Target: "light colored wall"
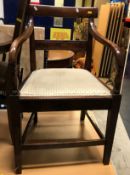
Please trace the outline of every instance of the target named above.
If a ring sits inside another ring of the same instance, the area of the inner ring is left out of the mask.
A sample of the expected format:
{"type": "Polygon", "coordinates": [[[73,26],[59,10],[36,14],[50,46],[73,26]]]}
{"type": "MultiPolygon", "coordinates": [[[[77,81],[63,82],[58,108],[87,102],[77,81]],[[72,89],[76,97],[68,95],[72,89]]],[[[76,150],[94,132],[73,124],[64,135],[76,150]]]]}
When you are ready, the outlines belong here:
{"type": "Polygon", "coordinates": [[[64,0],[55,0],[55,6],[59,6],[59,7],[63,6],[64,2],[64,0]]]}
{"type": "Polygon", "coordinates": [[[91,6],[91,0],[86,0],[85,3],[86,6],[91,6]]]}
{"type": "MultiPolygon", "coordinates": [[[[99,8],[100,8],[101,4],[104,4],[111,1],[109,0],[95,0],[95,6],[99,8]]],[[[76,7],[81,7],[82,5],[82,0],[78,0],[74,1],[76,2],[76,7]]],[[[91,0],[85,0],[85,4],[86,6],[90,6],[91,4],[91,0]]]]}
{"type": "Polygon", "coordinates": [[[82,0],[77,0],[75,1],[76,7],[81,7],[82,5],[82,0]]]}
{"type": "Polygon", "coordinates": [[[99,8],[100,8],[101,4],[104,4],[111,1],[109,0],[95,0],[95,6],[99,8]]]}
{"type": "MultiPolygon", "coordinates": [[[[0,0],[0,18],[4,18],[3,3],[3,0],[0,0]]],[[[1,20],[0,23],[2,23],[1,20]]]]}

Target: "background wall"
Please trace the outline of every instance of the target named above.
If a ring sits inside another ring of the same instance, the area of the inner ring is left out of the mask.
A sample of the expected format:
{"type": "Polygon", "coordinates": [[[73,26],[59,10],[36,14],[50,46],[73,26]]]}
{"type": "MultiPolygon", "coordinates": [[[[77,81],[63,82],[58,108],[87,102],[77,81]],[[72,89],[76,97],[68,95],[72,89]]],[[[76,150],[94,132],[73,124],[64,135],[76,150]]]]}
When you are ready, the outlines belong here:
{"type": "MultiPolygon", "coordinates": [[[[4,18],[3,3],[3,0],[0,0],[0,18],[4,18]]],[[[1,19],[0,21],[0,25],[2,23],[1,19]]]]}
{"type": "Polygon", "coordinates": [[[17,13],[19,0],[4,0],[4,9],[5,23],[8,24],[14,24],[15,22],[15,20],[17,13]]]}
{"type": "Polygon", "coordinates": [[[59,6],[60,7],[64,5],[64,0],[55,0],[55,4],[54,2],[55,6],[59,6]]]}
{"type": "MultiPolygon", "coordinates": [[[[5,23],[8,24],[13,24],[15,23],[15,19],[16,17],[18,4],[20,0],[4,0],[4,5],[5,19],[5,23]]],[[[53,4],[60,6],[64,6],[62,5],[69,6],[81,6],[82,2],[82,0],[40,0],[41,3],[47,5],[55,5],[53,4]]],[[[110,0],[95,0],[95,6],[100,7],[101,4],[108,2],[110,2],[110,0]]],[[[3,0],[0,0],[0,16],[3,15],[3,11],[2,7],[3,0]]],[[[86,5],[89,5],[91,1],[92,0],[86,0],[86,5]]],[[[51,24],[52,26],[52,21],[50,22],[51,24]]],[[[38,23],[39,25],[42,23],[38,23]]],[[[48,21],[47,19],[45,22],[48,21]]]]}
{"type": "MultiPolygon", "coordinates": [[[[2,4],[4,1],[4,8],[5,24],[14,24],[15,22],[16,17],[18,9],[18,5],[20,0],[0,0],[0,14],[3,14],[2,4]]],[[[82,4],[82,0],[40,0],[41,4],[50,5],[54,5],[54,4],[58,6],[75,6],[81,6],[82,4]]],[[[39,26],[45,26],[46,30],[46,35],[45,33],[46,38],[50,38],[50,28],[53,27],[53,18],[47,17],[45,18],[43,18],[41,22],[41,18],[36,18],[36,22],[35,24],[39,26]]],[[[63,22],[63,26],[64,28],[68,28],[73,29],[73,19],[64,19],[63,22]]],[[[110,1],[108,0],[95,0],[95,5],[99,7],[102,4],[100,3],[105,3],[110,1]]],[[[89,5],[91,2],[91,0],[86,0],[86,5],[89,5]]]]}
{"type": "Polygon", "coordinates": [[[81,7],[82,5],[82,0],[76,0],[75,3],[76,8],[77,7],[81,7]]]}
{"type": "Polygon", "coordinates": [[[95,0],[95,6],[99,8],[100,8],[101,4],[104,4],[111,1],[112,0],[95,0]]]}

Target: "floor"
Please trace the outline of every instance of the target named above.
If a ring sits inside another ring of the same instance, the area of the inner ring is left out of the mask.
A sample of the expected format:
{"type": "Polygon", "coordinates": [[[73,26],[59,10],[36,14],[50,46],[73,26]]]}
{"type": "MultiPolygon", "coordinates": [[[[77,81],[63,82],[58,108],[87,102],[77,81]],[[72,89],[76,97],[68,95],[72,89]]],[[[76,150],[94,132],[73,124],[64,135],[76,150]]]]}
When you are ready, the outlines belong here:
{"type": "MultiPolygon", "coordinates": [[[[115,137],[114,142],[112,153],[112,157],[111,158],[114,165],[116,169],[117,173],[117,175],[130,175],[130,140],[127,133],[126,129],[123,122],[122,123],[122,118],[119,114],[117,125],[115,137]]],[[[103,131],[105,130],[105,126],[106,118],[104,116],[106,112],[107,111],[94,111],[94,115],[96,116],[96,121],[97,119],[98,124],[103,131]]]]}
{"type": "MultiPolygon", "coordinates": [[[[110,165],[104,166],[102,163],[103,146],[99,146],[97,147],[89,147],[65,149],[58,149],[39,151],[29,151],[28,154],[24,152],[22,156],[23,158],[23,163],[24,167],[21,175],[43,175],[41,174],[50,175],[84,175],[88,174],[93,175],[117,175],[115,167],[111,161],[110,165]],[[42,164],[42,169],[41,167],[42,164]]],[[[63,138],[80,138],[98,138],[97,134],[94,131],[89,121],[86,118],[84,124],[80,124],[79,119],[79,114],[81,113],[77,112],[62,112],[58,113],[54,112],[50,113],[40,113],[39,120],[37,127],[37,129],[33,129],[31,133],[29,138],[37,138],[41,139],[41,130],[42,132],[42,137],[46,138],[47,134],[52,140],[54,136],[58,138],[56,139],[63,138]]],[[[1,149],[0,158],[0,175],[14,175],[14,166],[13,147],[12,147],[9,135],[7,119],[6,111],[0,111],[0,151],[1,149]]],[[[27,121],[27,116],[24,115],[23,122],[23,127],[27,121]]],[[[94,115],[92,113],[93,117],[94,119],[94,115]]],[[[127,175],[129,174],[124,174],[127,175]]]]}
{"type": "MultiPolygon", "coordinates": [[[[39,151],[35,152],[31,151],[27,154],[23,153],[23,175],[31,175],[35,174],[40,175],[44,174],[47,175],[74,175],[83,175],[87,174],[96,175],[130,175],[130,141],[126,131],[120,115],[119,115],[113,148],[112,153],[111,160],[111,164],[108,166],[103,166],[102,161],[103,147],[101,146],[93,148],[81,148],[71,149],[51,150],[39,151]]],[[[85,119],[85,125],[79,125],[79,112],[64,112],[58,113],[45,113],[44,118],[42,113],[40,114],[38,126],[38,129],[32,130],[32,134],[30,134],[30,138],[37,138],[41,139],[41,130],[43,134],[45,139],[48,133],[51,140],[56,135],[53,133],[58,133],[56,137],[60,138],[64,136],[66,138],[70,137],[75,138],[79,137],[96,138],[99,136],[95,133],[87,119],[85,119]],[[64,128],[63,125],[63,120],[64,122],[64,128]]],[[[6,110],[0,110],[0,148],[1,152],[0,157],[0,175],[14,175],[14,166],[13,147],[12,147],[9,135],[7,119],[6,110]]],[[[107,114],[106,111],[88,111],[93,118],[98,124],[104,133],[105,128],[106,118],[107,117],[103,117],[107,114]]],[[[23,120],[23,127],[27,121],[27,113],[23,120]]]]}

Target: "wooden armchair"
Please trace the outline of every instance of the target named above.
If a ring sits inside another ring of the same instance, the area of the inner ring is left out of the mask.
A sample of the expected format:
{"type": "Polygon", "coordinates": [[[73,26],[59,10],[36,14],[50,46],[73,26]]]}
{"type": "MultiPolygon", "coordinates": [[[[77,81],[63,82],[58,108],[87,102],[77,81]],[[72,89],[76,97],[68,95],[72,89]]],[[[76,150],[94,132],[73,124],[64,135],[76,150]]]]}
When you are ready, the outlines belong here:
{"type": "Polygon", "coordinates": [[[89,8],[57,7],[38,5],[29,5],[28,7],[29,19],[28,26],[22,35],[21,35],[12,43],[9,54],[8,77],[7,89],[8,99],[8,114],[12,122],[14,144],[15,166],[16,173],[21,173],[22,168],[21,164],[22,154],[22,150],[39,149],[62,148],[89,146],[104,145],[103,164],[109,164],[112,147],[121,99],[120,91],[123,73],[124,61],[120,48],[115,44],[101,36],[96,30],[96,28],[93,22],[93,18],[96,18],[98,13],[98,9],[93,7],[89,8]],[[53,140],[43,143],[28,143],[25,138],[28,130],[28,127],[33,120],[36,125],[37,121],[37,112],[54,111],[74,111],[79,109],[81,112],[80,120],[83,122],[85,118],[86,110],[108,110],[105,137],[94,123],[90,117],[89,118],[92,124],[96,130],[100,138],[101,139],[90,140],[78,139],[80,140],[71,139],[53,140]],[[89,18],[89,28],[88,41],[67,41],[35,40],[34,31],[34,24],[33,17],[36,16],[50,16],[80,18],[89,18]],[[92,40],[93,38],[110,48],[114,55],[116,60],[118,73],[117,73],[113,90],[108,88],[93,75],[91,74],[92,40]],[[85,64],[85,69],[63,68],[49,68],[36,70],[36,63],[35,50],[72,50],[73,52],[80,51],[87,51],[87,60],[85,64]],[[20,87],[17,80],[18,67],[17,64],[17,59],[21,47],[24,41],[30,38],[30,54],[31,72],[22,83],[20,87]],[[20,114],[24,112],[32,112],[36,115],[32,115],[22,136],[21,119],[20,114]]]}

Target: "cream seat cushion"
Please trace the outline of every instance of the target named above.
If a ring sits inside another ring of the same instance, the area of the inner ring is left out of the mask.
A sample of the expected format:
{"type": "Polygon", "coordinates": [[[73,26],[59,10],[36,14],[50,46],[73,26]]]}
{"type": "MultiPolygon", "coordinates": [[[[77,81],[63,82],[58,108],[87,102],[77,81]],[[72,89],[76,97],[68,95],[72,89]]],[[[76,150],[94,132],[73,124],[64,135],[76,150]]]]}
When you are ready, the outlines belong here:
{"type": "Polygon", "coordinates": [[[76,96],[80,97],[81,96],[110,96],[111,94],[107,88],[103,85],[88,71],[81,69],[70,69],[64,68],[66,69],[43,69],[37,70],[32,72],[29,78],[24,85],[21,90],[20,93],[21,98],[33,98],[37,97],[40,98],[44,98],[51,97],[49,98],[58,97],[60,98],[65,97],[70,97],[72,98],[76,96]]]}

